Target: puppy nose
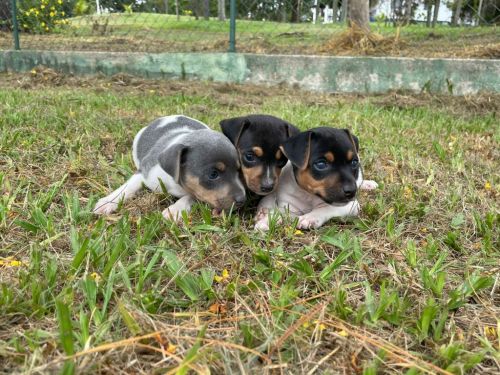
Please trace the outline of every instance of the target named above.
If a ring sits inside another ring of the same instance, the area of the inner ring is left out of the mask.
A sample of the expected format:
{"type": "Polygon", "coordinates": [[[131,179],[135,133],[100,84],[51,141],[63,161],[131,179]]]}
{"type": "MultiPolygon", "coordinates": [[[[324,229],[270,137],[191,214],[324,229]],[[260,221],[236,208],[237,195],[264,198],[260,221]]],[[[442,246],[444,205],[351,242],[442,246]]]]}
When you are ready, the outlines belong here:
{"type": "Polygon", "coordinates": [[[271,192],[274,188],[274,184],[272,183],[263,183],[261,186],[261,191],[266,193],[271,192]]]}
{"type": "Polygon", "coordinates": [[[356,193],[356,187],[354,186],[343,186],[343,189],[345,197],[349,199],[354,198],[354,197],[356,193]]]}
{"type": "Polygon", "coordinates": [[[234,197],[235,206],[240,207],[244,204],[246,200],[246,196],[243,194],[234,197]]]}

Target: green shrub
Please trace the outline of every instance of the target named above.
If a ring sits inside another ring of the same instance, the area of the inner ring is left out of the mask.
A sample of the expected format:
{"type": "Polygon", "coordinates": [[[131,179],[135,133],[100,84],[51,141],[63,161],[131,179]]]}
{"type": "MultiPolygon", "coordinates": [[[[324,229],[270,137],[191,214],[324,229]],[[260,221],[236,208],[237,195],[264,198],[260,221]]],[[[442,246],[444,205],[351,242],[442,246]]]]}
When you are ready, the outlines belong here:
{"type": "Polygon", "coordinates": [[[52,32],[59,27],[63,27],[70,22],[65,18],[69,16],[64,9],[64,0],[21,0],[18,13],[18,21],[20,29],[27,32],[38,33],[48,33],[52,32]]]}

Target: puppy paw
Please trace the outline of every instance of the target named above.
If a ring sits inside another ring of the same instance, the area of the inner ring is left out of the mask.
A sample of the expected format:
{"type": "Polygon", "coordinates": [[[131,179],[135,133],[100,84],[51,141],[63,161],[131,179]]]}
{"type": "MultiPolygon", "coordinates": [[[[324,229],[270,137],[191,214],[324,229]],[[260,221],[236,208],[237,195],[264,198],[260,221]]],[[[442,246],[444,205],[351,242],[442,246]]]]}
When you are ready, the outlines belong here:
{"type": "Polygon", "coordinates": [[[302,229],[306,229],[319,228],[322,224],[318,219],[309,215],[306,214],[299,217],[298,220],[297,228],[302,229]]]}
{"type": "Polygon", "coordinates": [[[93,213],[100,215],[105,215],[110,214],[116,211],[118,207],[118,202],[116,202],[112,200],[111,201],[106,197],[99,199],[94,208],[93,213]]]}
{"type": "Polygon", "coordinates": [[[363,190],[373,190],[377,188],[378,188],[378,183],[372,180],[363,180],[359,188],[363,190]]]}
{"type": "Polygon", "coordinates": [[[174,208],[169,207],[163,211],[162,214],[165,219],[170,221],[179,222],[182,220],[182,210],[177,210],[174,208]]]}
{"type": "Polygon", "coordinates": [[[269,210],[265,208],[261,208],[257,213],[254,218],[254,222],[258,222],[265,219],[266,221],[268,217],[269,210]]]}
{"type": "Polygon", "coordinates": [[[254,230],[263,231],[269,231],[269,223],[268,218],[267,216],[262,219],[256,222],[254,226],[254,230]]]}

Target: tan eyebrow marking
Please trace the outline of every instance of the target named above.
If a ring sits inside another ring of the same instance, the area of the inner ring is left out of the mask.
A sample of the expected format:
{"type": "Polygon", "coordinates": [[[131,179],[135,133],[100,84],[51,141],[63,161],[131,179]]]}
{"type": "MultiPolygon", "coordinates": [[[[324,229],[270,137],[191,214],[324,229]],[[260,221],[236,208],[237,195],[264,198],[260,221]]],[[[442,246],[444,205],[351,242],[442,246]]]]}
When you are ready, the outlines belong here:
{"type": "Polygon", "coordinates": [[[226,169],[226,165],[222,162],[217,162],[215,165],[216,168],[220,171],[224,171],[226,169]]]}
{"type": "Polygon", "coordinates": [[[330,161],[330,163],[334,161],[334,157],[333,153],[329,151],[329,153],[328,151],[325,155],[325,159],[326,158],[329,163],[330,161]]]}
{"type": "Polygon", "coordinates": [[[252,150],[255,154],[256,156],[261,157],[263,154],[264,153],[262,148],[257,146],[256,146],[252,148],[252,150]]]}
{"type": "Polygon", "coordinates": [[[275,155],[275,157],[277,160],[281,159],[282,155],[282,153],[280,149],[278,149],[275,155]]]}
{"type": "Polygon", "coordinates": [[[347,153],[346,158],[349,162],[350,161],[353,159],[354,154],[352,150],[350,150],[347,153]]]}

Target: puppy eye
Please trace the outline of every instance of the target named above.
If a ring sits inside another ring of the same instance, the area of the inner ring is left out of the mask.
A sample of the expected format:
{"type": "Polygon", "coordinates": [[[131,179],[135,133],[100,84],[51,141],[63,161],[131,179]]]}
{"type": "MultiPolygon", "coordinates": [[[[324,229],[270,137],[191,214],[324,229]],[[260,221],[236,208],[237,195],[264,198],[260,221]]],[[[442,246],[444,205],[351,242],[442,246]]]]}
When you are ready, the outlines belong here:
{"type": "Polygon", "coordinates": [[[357,159],[353,159],[351,162],[351,167],[354,169],[358,168],[359,164],[359,161],[357,159]]]}
{"type": "Polygon", "coordinates": [[[322,171],[328,168],[328,164],[326,160],[322,159],[318,160],[313,163],[313,166],[316,170],[321,171],[322,171]]]}
{"type": "Polygon", "coordinates": [[[211,180],[217,180],[220,176],[220,174],[218,170],[215,169],[213,170],[209,173],[208,178],[211,180]]]}
{"type": "Polygon", "coordinates": [[[244,155],[244,160],[248,162],[254,162],[256,160],[255,155],[253,152],[246,152],[244,155]]]}

